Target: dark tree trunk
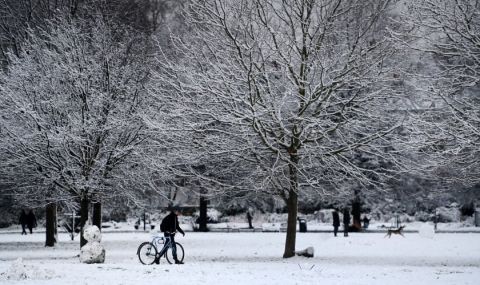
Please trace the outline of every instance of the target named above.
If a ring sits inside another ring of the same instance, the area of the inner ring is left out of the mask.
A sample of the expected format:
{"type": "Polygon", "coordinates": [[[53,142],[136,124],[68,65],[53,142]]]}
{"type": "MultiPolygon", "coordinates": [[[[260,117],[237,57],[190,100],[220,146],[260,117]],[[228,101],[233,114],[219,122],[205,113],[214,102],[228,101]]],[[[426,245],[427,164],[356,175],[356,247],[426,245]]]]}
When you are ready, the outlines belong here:
{"type": "Polygon", "coordinates": [[[200,207],[199,226],[199,231],[205,232],[208,231],[207,226],[207,201],[203,195],[201,195],[200,198],[200,207]]]}
{"type": "Polygon", "coordinates": [[[360,231],[362,229],[361,224],[361,200],[359,192],[359,190],[355,190],[354,194],[355,196],[352,202],[352,208],[353,226],[357,231],[360,231]]]}
{"type": "Polygon", "coordinates": [[[50,203],[46,205],[46,241],[45,246],[48,247],[53,247],[57,241],[56,239],[57,233],[57,208],[56,203],[50,203]]]}
{"type": "Polygon", "coordinates": [[[297,213],[298,209],[298,194],[295,192],[290,190],[287,205],[288,214],[287,229],[285,249],[283,256],[285,258],[287,258],[295,256],[296,234],[297,213]]]}
{"type": "Polygon", "coordinates": [[[353,223],[353,227],[357,230],[361,230],[361,205],[359,201],[354,201],[352,204],[352,211],[353,223]]]}
{"type": "Polygon", "coordinates": [[[80,248],[84,246],[87,242],[84,238],[83,233],[84,228],[88,220],[89,210],[89,202],[88,197],[85,195],[81,197],[80,206],[80,248]]]}
{"type": "Polygon", "coordinates": [[[101,228],[102,220],[102,205],[100,201],[96,201],[98,202],[93,203],[92,208],[93,206],[92,220],[92,224],[98,227],[101,232],[102,226],[101,228]]]}
{"type": "Polygon", "coordinates": [[[296,228],[298,208],[298,183],[297,166],[298,160],[296,155],[291,155],[291,162],[289,166],[290,178],[290,186],[289,195],[287,201],[288,218],[287,223],[287,228],[285,248],[283,258],[287,258],[295,256],[296,234],[296,228]]]}

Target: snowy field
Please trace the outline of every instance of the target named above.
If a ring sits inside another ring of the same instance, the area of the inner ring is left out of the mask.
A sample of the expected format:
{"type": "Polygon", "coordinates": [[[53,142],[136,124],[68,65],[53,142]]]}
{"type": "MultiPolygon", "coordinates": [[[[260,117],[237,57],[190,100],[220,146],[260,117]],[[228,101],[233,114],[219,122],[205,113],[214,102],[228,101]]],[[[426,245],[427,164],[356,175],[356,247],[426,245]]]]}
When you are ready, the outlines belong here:
{"type": "Polygon", "coordinates": [[[168,265],[163,259],[160,265],[145,266],[140,264],[135,254],[138,245],[143,241],[150,239],[150,233],[104,233],[102,242],[107,251],[106,264],[90,265],[78,264],[78,239],[72,242],[66,234],[59,235],[60,242],[55,249],[44,248],[44,234],[39,233],[26,236],[9,233],[0,233],[0,284],[150,284],[358,284],[457,284],[479,284],[480,276],[480,233],[438,234],[429,239],[416,233],[406,233],[405,238],[394,236],[388,240],[382,233],[352,234],[347,238],[326,233],[297,233],[297,250],[311,246],[315,247],[315,257],[282,259],[285,233],[200,233],[188,232],[185,237],[178,236],[177,241],[185,245],[185,265],[168,265]]]}

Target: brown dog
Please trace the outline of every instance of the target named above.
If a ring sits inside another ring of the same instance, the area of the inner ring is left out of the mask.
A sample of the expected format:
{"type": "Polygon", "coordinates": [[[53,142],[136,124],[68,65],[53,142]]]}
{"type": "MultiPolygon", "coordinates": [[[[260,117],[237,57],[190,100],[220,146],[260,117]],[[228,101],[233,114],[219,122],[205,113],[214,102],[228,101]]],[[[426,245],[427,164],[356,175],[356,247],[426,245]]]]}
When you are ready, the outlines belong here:
{"type": "Polygon", "coordinates": [[[397,229],[388,229],[387,234],[384,236],[386,237],[388,236],[390,238],[392,234],[398,234],[402,236],[403,237],[405,237],[402,232],[402,230],[403,230],[405,226],[401,226],[397,229]]]}

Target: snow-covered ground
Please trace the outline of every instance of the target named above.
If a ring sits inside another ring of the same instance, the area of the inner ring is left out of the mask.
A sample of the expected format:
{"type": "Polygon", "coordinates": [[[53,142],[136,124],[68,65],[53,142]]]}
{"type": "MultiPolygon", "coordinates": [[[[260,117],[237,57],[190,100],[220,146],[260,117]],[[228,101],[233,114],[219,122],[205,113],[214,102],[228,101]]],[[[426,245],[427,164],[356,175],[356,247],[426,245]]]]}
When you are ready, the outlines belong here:
{"type": "Polygon", "coordinates": [[[134,232],[130,233],[104,233],[102,243],[106,249],[106,263],[93,265],[80,264],[78,260],[79,249],[78,239],[72,242],[67,234],[59,234],[60,243],[53,249],[44,247],[44,234],[39,233],[25,236],[19,234],[4,233],[0,235],[0,284],[7,284],[157,284],[340,284],[477,284],[480,279],[480,233],[436,234],[432,239],[416,233],[406,233],[405,238],[398,236],[384,238],[384,233],[358,234],[353,233],[347,238],[342,236],[336,237],[328,233],[297,233],[297,250],[311,246],[315,247],[315,257],[282,259],[285,233],[200,233],[188,232],[185,237],[179,236],[176,240],[185,246],[185,265],[168,265],[163,259],[160,265],[146,266],[139,264],[136,255],[137,246],[143,241],[150,239],[151,233],[134,232]]]}

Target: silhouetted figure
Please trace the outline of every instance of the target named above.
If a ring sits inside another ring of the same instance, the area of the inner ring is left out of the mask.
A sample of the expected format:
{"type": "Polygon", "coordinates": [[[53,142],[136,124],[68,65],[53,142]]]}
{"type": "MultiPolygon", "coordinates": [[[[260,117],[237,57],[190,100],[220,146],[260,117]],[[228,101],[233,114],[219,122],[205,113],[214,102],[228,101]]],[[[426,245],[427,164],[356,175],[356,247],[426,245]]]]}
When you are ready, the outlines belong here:
{"type": "MultiPolygon", "coordinates": [[[[160,225],[160,229],[164,234],[165,237],[170,237],[172,245],[172,254],[175,261],[175,264],[183,264],[183,262],[178,260],[177,257],[176,246],[174,238],[177,229],[184,237],[185,235],[184,231],[180,228],[178,220],[178,215],[182,214],[181,213],[178,207],[173,207],[171,210],[170,214],[165,217],[162,221],[160,225]]],[[[159,261],[160,260],[156,259],[155,261],[158,265],[159,261]]]]}
{"type": "Polygon", "coordinates": [[[31,235],[32,233],[32,229],[36,227],[37,227],[37,223],[36,218],[32,210],[30,210],[27,216],[27,225],[29,229],[30,233],[31,235]]]}
{"type": "Polygon", "coordinates": [[[22,227],[22,235],[27,235],[26,229],[27,223],[27,215],[25,211],[26,210],[22,210],[21,214],[19,218],[19,223],[22,227]]]}
{"type": "Polygon", "coordinates": [[[344,233],[344,236],[347,237],[348,235],[349,226],[350,222],[350,216],[349,212],[347,208],[345,208],[343,214],[344,233]]]}
{"type": "Polygon", "coordinates": [[[338,209],[335,209],[332,213],[333,219],[334,235],[336,238],[338,231],[338,229],[340,225],[340,220],[339,216],[338,209]]]}
{"type": "Polygon", "coordinates": [[[364,216],[362,220],[363,224],[363,228],[366,229],[367,229],[369,225],[369,221],[371,221],[366,217],[368,216],[364,216]]]}
{"type": "Polygon", "coordinates": [[[252,216],[248,210],[247,212],[247,218],[249,226],[249,229],[253,229],[252,222],[252,216]]]}

